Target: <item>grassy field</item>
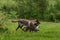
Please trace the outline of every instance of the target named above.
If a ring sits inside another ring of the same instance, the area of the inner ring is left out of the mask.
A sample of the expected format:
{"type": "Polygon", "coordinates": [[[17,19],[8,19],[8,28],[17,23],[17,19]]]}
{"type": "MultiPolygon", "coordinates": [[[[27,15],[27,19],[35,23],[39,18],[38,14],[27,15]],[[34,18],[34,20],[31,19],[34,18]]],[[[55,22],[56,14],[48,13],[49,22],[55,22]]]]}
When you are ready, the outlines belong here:
{"type": "Polygon", "coordinates": [[[39,24],[40,28],[39,26],[39,31],[37,32],[24,32],[20,29],[19,28],[17,32],[15,29],[17,28],[17,23],[13,23],[9,22],[9,24],[7,21],[7,25],[6,23],[8,30],[2,33],[0,31],[0,40],[60,40],[60,23],[47,22],[41,22],[40,26],[39,24]]]}

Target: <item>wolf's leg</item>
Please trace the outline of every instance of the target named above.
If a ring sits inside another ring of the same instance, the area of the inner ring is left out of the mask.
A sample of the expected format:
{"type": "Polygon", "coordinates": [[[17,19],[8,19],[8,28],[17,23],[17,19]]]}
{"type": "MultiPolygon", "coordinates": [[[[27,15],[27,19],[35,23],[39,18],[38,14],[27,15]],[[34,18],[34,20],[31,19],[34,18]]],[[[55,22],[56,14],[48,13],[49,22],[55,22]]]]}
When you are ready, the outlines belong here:
{"type": "Polygon", "coordinates": [[[16,31],[19,29],[20,25],[18,25],[18,28],[17,26],[16,31]]]}
{"type": "Polygon", "coordinates": [[[24,27],[22,30],[25,32],[27,32],[29,29],[29,27],[24,27]]]}
{"type": "Polygon", "coordinates": [[[16,28],[16,32],[19,28],[22,29],[23,25],[18,25],[17,30],[16,28]]]}
{"type": "Polygon", "coordinates": [[[20,27],[22,30],[23,25],[21,23],[20,27]]]}

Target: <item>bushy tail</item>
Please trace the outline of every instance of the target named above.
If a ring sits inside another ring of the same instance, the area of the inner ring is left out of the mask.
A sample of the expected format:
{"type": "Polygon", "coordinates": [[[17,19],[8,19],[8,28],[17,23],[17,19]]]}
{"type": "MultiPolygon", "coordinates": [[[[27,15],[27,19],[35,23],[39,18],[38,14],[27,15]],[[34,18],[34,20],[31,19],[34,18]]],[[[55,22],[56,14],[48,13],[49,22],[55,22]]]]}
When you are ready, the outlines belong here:
{"type": "Polygon", "coordinates": [[[12,20],[12,22],[18,22],[18,20],[12,20]]]}

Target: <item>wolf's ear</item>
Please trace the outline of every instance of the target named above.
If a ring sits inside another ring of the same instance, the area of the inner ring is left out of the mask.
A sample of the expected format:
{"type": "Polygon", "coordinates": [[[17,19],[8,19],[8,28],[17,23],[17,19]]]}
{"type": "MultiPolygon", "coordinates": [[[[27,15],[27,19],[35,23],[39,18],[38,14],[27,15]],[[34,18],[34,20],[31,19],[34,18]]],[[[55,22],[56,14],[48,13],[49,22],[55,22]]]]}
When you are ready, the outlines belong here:
{"type": "Polygon", "coordinates": [[[39,25],[40,23],[38,19],[37,18],[36,21],[39,25]]]}

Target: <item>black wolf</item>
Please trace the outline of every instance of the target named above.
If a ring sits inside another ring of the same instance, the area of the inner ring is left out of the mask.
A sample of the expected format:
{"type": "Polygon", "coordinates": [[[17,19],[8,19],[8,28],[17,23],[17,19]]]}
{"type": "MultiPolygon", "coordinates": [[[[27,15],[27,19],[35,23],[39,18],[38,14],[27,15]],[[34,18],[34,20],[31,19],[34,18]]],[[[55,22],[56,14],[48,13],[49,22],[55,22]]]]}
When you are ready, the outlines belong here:
{"type": "Polygon", "coordinates": [[[17,20],[12,20],[12,22],[18,22],[18,26],[16,30],[18,30],[20,27],[23,31],[29,31],[27,30],[34,31],[38,31],[38,25],[40,24],[38,20],[36,19],[32,20],[24,19],[21,19],[17,20]],[[22,29],[23,25],[27,26],[22,29]]]}

